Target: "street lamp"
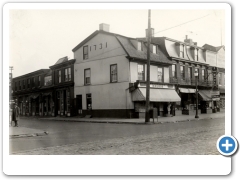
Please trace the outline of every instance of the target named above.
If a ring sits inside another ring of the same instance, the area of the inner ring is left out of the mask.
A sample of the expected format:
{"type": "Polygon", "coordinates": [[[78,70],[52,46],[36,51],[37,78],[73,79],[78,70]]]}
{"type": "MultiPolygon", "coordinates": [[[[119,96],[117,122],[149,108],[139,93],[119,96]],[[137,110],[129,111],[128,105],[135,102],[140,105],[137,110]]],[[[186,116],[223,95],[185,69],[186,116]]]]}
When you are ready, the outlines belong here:
{"type": "Polygon", "coordinates": [[[196,87],[196,113],[195,118],[199,118],[198,113],[198,69],[195,69],[195,74],[194,72],[196,87]]]}

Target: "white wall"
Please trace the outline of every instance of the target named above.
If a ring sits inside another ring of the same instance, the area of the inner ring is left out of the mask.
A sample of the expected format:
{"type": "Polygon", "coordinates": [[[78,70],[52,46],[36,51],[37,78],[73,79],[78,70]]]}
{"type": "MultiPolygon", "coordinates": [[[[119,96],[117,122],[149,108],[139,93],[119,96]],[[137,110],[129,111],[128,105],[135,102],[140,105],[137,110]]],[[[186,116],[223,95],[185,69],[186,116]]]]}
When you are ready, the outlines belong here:
{"type": "Polygon", "coordinates": [[[109,35],[103,34],[99,34],[85,44],[93,47],[89,51],[89,59],[83,61],[83,48],[78,49],[74,54],[76,61],[74,65],[75,90],[74,92],[76,98],[76,95],[82,95],[82,101],[83,109],[86,109],[86,94],[91,93],[92,97],[92,109],[126,109],[127,106],[129,109],[133,109],[133,103],[131,100],[131,94],[127,93],[126,89],[129,88],[129,61],[126,57],[126,54],[119,43],[115,37],[109,35]],[[110,83],[110,64],[117,64],[118,82],[114,83],[110,83]],[[88,69],[89,67],[91,71],[91,85],[84,85],[84,69],[88,69]],[[107,48],[105,48],[94,50],[93,45],[95,44],[99,44],[102,42],[108,42],[107,48]]]}

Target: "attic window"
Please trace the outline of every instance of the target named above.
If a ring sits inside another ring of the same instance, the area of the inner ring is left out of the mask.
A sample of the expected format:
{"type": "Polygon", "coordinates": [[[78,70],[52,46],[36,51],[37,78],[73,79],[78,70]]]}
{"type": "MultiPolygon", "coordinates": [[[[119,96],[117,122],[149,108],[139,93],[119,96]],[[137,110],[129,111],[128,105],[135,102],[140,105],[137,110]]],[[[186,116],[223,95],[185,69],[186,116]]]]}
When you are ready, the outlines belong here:
{"type": "Polygon", "coordinates": [[[102,49],[102,43],[100,43],[99,48],[100,49],[102,49]]]}
{"type": "Polygon", "coordinates": [[[156,54],[157,54],[157,46],[155,45],[153,45],[153,53],[156,54]]]}
{"type": "Polygon", "coordinates": [[[138,42],[138,50],[141,51],[143,50],[142,46],[142,42],[138,42]]]}
{"type": "Polygon", "coordinates": [[[198,49],[195,49],[194,52],[195,61],[198,61],[198,49]]]}

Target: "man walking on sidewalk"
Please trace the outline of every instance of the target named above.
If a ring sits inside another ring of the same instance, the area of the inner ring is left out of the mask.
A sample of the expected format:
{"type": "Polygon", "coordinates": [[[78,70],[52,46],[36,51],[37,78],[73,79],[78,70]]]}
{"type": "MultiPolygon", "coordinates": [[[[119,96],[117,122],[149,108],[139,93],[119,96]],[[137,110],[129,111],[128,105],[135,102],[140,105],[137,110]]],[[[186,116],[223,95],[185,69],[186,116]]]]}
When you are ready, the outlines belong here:
{"type": "Polygon", "coordinates": [[[16,122],[15,123],[15,127],[18,127],[18,122],[20,109],[19,108],[16,103],[14,109],[13,107],[12,117],[12,121],[16,122]]]}

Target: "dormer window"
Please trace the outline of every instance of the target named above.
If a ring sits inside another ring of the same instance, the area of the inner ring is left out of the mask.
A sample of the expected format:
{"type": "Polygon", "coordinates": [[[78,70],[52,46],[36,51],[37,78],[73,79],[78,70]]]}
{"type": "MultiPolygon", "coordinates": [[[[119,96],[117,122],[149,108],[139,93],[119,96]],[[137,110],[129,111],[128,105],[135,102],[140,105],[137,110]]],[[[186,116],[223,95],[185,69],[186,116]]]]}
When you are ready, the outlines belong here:
{"type": "Polygon", "coordinates": [[[156,54],[157,54],[157,46],[155,45],[153,45],[153,53],[156,54]]]}
{"type": "Polygon", "coordinates": [[[182,44],[180,44],[179,49],[180,47],[179,52],[179,56],[180,58],[184,58],[184,45],[182,44]]]}
{"type": "Polygon", "coordinates": [[[194,49],[194,60],[197,61],[198,61],[198,49],[194,49]]]}
{"type": "Polygon", "coordinates": [[[138,50],[141,51],[143,50],[142,46],[142,42],[138,42],[138,50]]]}

